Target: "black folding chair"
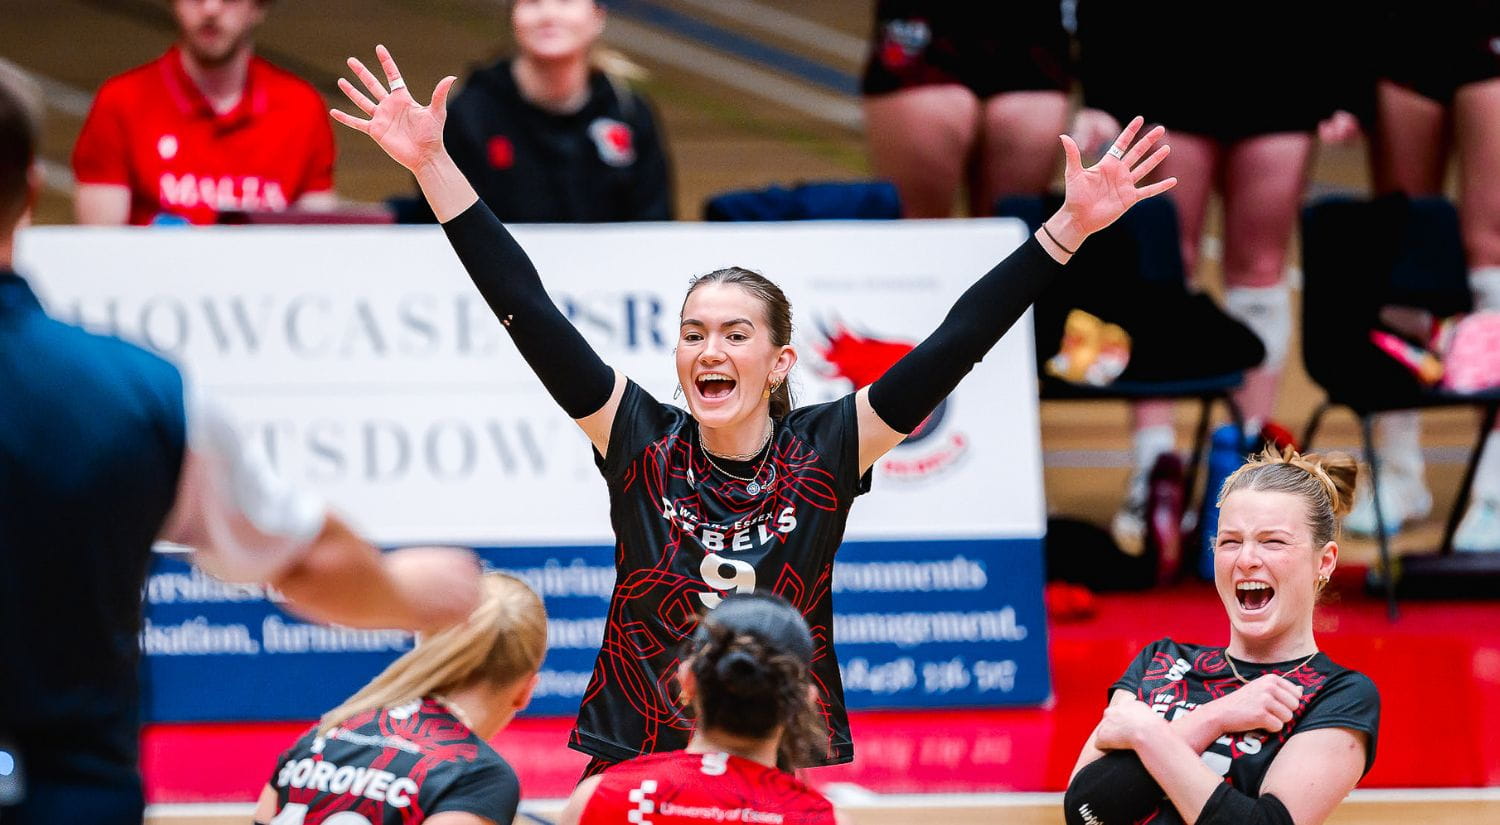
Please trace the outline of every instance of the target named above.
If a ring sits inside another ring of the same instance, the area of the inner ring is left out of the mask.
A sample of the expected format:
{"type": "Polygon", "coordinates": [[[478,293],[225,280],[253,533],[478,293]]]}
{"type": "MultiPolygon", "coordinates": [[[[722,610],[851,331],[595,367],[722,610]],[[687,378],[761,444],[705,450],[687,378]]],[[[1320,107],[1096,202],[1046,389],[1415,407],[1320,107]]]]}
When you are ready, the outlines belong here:
{"type": "MultiPolygon", "coordinates": [[[[1205,455],[1214,402],[1222,402],[1235,425],[1243,430],[1243,417],[1231,394],[1243,384],[1243,371],[1263,360],[1264,350],[1254,333],[1223,313],[1208,298],[1188,293],[1175,208],[1170,199],[1158,197],[1136,204],[1117,223],[1090,237],[1068,264],[1067,276],[1039,299],[1034,310],[1040,398],[1047,401],[1111,401],[1194,400],[1200,405],[1191,458],[1185,473],[1186,511],[1193,511],[1197,479],[1205,455]],[[1043,368],[1046,359],[1057,350],[1067,313],[1076,307],[1126,328],[1133,342],[1130,364],[1120,378],[1105,386],[1078,385],[1049,374],[1043,368]]],[[[1034,231],[1061,203],[1061,195],[1008,197],[999,200],[996,215],[1022,219],[1034,231]]]]}
{"type": "Polygon", "coordinates": [[[1369,332],[1380,327],[1379,316],[1382,306],[1395,305],[1424,309],[1439,317],[1470,311],[1472,304],[1457,212],[1446,199],[1391,196],[1368,200],[1333,195],[1306,206],[1302,216],[1303,277],[1302,352],[1308,374],[1327,394],[1309,421],[1302,444],[1310,447],[1324,414],[1334,405],[1348,407],[1359,419],[1364,454],[1369,467],[1384,590],[1391,619],[1397,617],[1397,585],[1406,594],[1437,594],[1445,585],[1452,591],[1470,591],[1482,580],[1494,587],[1500,572],[1500,554],[1452,554],[1452,543],[1463,508],[1467,502],[1486,439],[1500,408],[1500,390],[1464,395],[1424,386],[1406,369],[1371,343],[1369,332]],[[1438,556],[1411,557],[1396,565],[1380,509],[1380,465],[1373,438],[1374,415],[1382,412],[1468,405],[1482,410],[1482,422],[1459,491],[1448,516],[1438,556]]]}

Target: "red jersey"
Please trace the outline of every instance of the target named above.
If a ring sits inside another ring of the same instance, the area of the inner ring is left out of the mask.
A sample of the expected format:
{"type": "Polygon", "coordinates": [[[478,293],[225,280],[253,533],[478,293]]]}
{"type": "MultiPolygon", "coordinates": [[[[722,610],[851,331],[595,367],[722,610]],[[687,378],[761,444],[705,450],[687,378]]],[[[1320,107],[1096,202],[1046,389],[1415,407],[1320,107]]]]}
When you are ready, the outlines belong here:
{"type": "Polygon", "coordinates": [[[583,812],[579,825],[704,825],[708,823],[735,823],[771,825],[835,825],[833,804],[790,774],[776,768],[724,753],[692,753],[676,751],[638,757],[606,770],[583,812]]]}
{"type": "Polygon", "coordinates": [[[327,110],[321,95],[308,83],[255,56],[249,64],[246,86],[240,102],[230,111],[217,114],[186,72],[179,49],[174,46],[163,57],[110,79],[100,88],[71,158],[77,182],[128,186],[131,192],[129,223],[143,226],[163,212],[177,215],[199,224],[215,223],[220,210],[282,210],[307,193],[330,191],[335,150],[327,110]]]}

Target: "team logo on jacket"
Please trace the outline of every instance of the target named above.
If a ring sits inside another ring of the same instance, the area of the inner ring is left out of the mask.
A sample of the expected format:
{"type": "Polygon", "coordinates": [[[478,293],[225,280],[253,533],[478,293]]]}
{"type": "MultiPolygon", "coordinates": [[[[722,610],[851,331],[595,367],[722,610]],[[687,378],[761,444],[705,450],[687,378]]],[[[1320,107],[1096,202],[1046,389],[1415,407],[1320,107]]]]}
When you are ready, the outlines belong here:
{"type": "MultiPolygon", "coordinates": [[[[899,480],[921,480],[954,465],[968,450],[969,444],[965,434],[942,426],[952,397],[942,401],[907,437],[900,445],[877,464],[884,477],[899,480]]],[[[830,377],[848,380],[856,390],[875,382],[893,365],[914,348],[911,342],[876,337],[856,332],[839,323],[831,330],[820,328],[824,342],[815,347],[828,366],[826,372],[830,377]]]]}
{"type": "Polygon", "coordinates": [[[588,131],[598,150],[601,158],[608,165],[618,167],[628,166],[634,162],[636,157],[633,142],[633,132],[627,124],[617,120],[601,117],[591,123],[588,131]]]}
{"type": "Polygon", "coordinates": [[[488,162],[493,169],[500,170],[510,169],[514,165],[515,155],[513,142],[506,136],[502,135],[496,135],[489,138],[486,145],[486,151],[488,162]]]}

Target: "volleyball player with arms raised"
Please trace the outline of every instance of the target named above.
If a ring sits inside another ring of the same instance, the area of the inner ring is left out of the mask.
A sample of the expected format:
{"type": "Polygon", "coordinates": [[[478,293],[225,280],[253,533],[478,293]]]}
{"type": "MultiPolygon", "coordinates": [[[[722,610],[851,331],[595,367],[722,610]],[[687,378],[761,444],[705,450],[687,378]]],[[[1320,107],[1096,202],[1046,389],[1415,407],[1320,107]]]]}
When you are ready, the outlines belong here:
{"type": "Polygon", "coordinates": [[[1131,122],[1103,161],[1085,170],[1073,141],[1065,137],[1067,201],[1034,236],[971,287],[936,331],[873,384],[835,401],[793,409],[786,379],[798,358],[791,341],[790,307],[778,286],[756,273],[730,267],[693,280],[683,306],[675,362],[687,409],[662,403],[604,363],[553,304],[524,251],[477,196],[442,146],[444,112],[452,77],[438,82],[429,107],[414,101],[388,51],[378,46],[385,84],[354,58],[348,62],[365,91],[342,79],[339,86],[368,119],[334,110],[334,119],[369,136],[413,174],[473,281],[551,395],[590,439],[610,493],[612,525],[617,537],[617,576],[601,651],[569,745],[594,757],[587,773],[641,754],[682,748],[694,726],[677,697],[678,646],[693,633],[703,609],[716,607],[726,592],[771,591],[786,598],[805,616],[817,643],[811,664],[827,739],[808,764],[840,764],[853,758],[837,663],[832,652],[831,568],[853,499],[868,488],[870,467],[917,426],[1057,276],[1079,243],[1140,200],[1172,187],[1174,179],[1137,186],[1168,154],[1159,128],[1136,140],[1142,122],[1131,122]]]}

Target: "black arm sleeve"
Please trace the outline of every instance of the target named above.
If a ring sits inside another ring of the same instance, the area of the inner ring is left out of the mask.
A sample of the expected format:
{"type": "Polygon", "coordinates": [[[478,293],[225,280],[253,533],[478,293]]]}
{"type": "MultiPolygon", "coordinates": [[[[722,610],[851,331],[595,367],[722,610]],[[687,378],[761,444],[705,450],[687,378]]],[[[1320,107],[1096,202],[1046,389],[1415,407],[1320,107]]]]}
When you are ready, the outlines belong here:
{"type": "Polygon", "coordinates": [[[1196,825],[1295,825],[1294,820],[1282,802],[1271,793],[1252,798],[1226,784],[1218,786],[1205,804],[1196,821],[1196,825]]]}
{"type": "Polygon", "coordinates": [[[519,351],[557,403],[571,418],[580,419],[600,410],[608,400],[614,385],[614,373],[551,301],[530,258],[482,200],[443,225],[447,237],[487,304],[506,327],[519,351]]]}
{"type": "Polygon", "coordinates": [[[874,411],[890,427],[901,433],[911,433],[944,399],[1039,296],[1062,268],[1033,237],[1004,259],[963,294],[937,329],[870,386],[869,400],[874,411]]]}
{"type": "Polygon", "coordinates": [[[1164,792],[1134,751],[1112,751],[1083,767],[1069,784],[1064,796],[1065,818],[1068,825],[1127,825],[1143,820],[1160,806],[1164,798],[1164,792]]]}

